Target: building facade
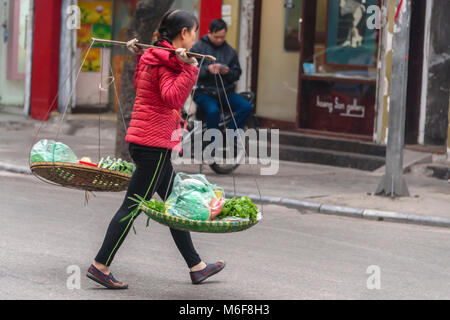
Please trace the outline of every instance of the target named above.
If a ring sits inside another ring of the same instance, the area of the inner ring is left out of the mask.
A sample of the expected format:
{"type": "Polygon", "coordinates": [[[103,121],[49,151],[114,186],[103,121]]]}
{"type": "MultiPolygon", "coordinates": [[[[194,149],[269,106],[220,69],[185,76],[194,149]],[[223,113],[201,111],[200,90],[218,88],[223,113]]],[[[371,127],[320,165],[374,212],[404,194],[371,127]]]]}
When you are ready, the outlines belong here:
{"type": "MultiPolygon", "coordinates": [[[[444,0],[242,0],[176,0],[173,6],[194,12],[200,19],[200,36],[206,33],[211,19],[223,17],[229,25],[228,42],[238,51],[243,73],[238,85],[238,91],[254,91],[257,97],[256,114],[261,126],[314,136],[323,136],[346,140],[354,140],[383,145],[387,142],[390,104],[394,30],[402,26],[402,18],[407,12],[411,18],[411,31],[409,41],[407,93],[406,102],[405,141],[407,145],[443,154],[450,151],[449,116],[450,20],[445,18],[450,12],[450,1],[444,0]]],[[[102,108],[117,111],[117,100],[113,90],[99,90],[98,84],[114,77],[118,88],[125,56],[124,47],[98,47],[91,50],[77,81],[74,71],[80,65],[92,37],[126,41],[126,30],[139,0],[2,0],[0,15],[2,30],[0,42],[0,104],[22,106],[26,115],[45,120],[47,111],[58,94],[58,98],[52,109],[78,111],[102,108]],[[72,28],[74,20],[81,22],[72,28]],[[81,10],[73,12],[74,5],[81,10]]]]}
{"type": "MultiPolygon", "coordinates": [[[[47,120],[51,111],[59,110],[61,112],[68,110],[72,112],[95,110],[100,108],[117,110],[117,102],[113,90],[99,90],[99,82],[107,85],[114,75],[118,89],[120,87],[121,73],[125,55],[125,48],[105,46],[94,44],[88,56],[84,56],[90,44],[91,37],[126,41],[126,32],[139,0],[1,0],[0,15],[2,30],[0,53],[0,104],[22,108],[25,114],[40,120],[47,120]],[[83,60],[85,62],[78,76],[77,74],[83,60]]],[[[199,17],[201,33],[206,33],[211,20],[222,15],[222,1],[176,0],[172,7],[191,11],[199,17]]],[[[237,42],[237,27],[231,33],[237,42]]],[[[239,8],[233,7],[232,12],[239,12],[239,8]]],[[[237,1],[229,0],[231,6],[237,1]]]]}
{"type": "Polygon", "coordinates": [[[255,54],[252,87],[257,93],[257,113],[263,125],[306,134],[326,136],[385,144],[387,140],[390,80],[392,65],[392,41],[395,29],[401,22],[402,14],[407,10],[411,16],[411,27],[407,89],[406,144],[433,146],[430,150],[445,153],[448,127],[449,75],[449,47],[448,22],[442,17],[449,13],[449,2],[440,0],[428,1],[413,0],[409,1],[370,1],[350,0],[346,1],[312,0],[255,0],[254,4],[255,54]]]}

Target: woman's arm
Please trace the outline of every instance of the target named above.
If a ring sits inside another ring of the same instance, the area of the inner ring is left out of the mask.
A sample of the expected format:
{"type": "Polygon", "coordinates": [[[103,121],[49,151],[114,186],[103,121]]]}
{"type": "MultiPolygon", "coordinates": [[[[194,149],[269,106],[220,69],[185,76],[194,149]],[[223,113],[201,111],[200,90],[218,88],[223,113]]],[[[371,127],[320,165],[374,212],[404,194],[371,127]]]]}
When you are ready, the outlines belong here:
{"type": "Polygon", "coordinates": [[[188,64],[184,64],[184,67],[181,73],[177,74],[167,67],[161,66],[159,72],[160,81],[159,82],[161,97],[164,103],[169,107],[173,109],[180,109],[183,105],[194,87],[199,71],[198,67],[188,64]]]}

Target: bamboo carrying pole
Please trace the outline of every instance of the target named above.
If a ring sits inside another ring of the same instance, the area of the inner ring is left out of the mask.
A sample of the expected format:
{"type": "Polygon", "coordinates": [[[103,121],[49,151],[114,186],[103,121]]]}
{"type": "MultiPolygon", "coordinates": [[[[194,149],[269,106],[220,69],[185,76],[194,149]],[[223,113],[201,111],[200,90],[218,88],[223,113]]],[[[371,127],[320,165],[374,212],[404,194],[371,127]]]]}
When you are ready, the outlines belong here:
{"type": "MultiPolygon", "coordinates": [[[[100,39],[96,38],[92,38],[92,41],[100,43],[102,43],[114,45],[127,45],[127,43],[125,42],[110,40],[100,39]]],[[[209,60],[215,62],[216,58],[212,56],[199,54],[198,53],[186,52],[189,57],[193,57],[201,59],[206,58],[204,59],[209,60]]],[[[150,45],[146,44],[136,43],[136,46],[146,49],[150,48],[154,48],[161,49],[173,52],[175,52],[175,50],[173,49],[162,47],[150,45]]]]}

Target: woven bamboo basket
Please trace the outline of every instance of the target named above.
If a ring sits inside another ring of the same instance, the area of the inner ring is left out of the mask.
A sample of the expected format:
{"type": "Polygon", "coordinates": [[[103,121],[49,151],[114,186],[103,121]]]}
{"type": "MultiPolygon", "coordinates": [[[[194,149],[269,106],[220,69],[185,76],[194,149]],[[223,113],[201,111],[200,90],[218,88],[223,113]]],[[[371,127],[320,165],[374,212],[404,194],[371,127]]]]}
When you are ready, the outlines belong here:
{"type": "Polygon", "coordinates": [[[74,163],[46,162],[37,162],[30,165],[31,171],[44,179],[64,187],[74,188],[86,191],[99,192],[120,192],[126,190],[132,175],[95,167],[87,165],[74,163]]]}
{"type": "Polygon", "coordinates": [[[260,221],[198,221],[176,217],[167,213],[163,213],[152,210],[144,205],[140,205],[140,209],[149,217],[159,223],[174,229],[203,233],[228,233],[244,231],[256,225],[260,221]]]}

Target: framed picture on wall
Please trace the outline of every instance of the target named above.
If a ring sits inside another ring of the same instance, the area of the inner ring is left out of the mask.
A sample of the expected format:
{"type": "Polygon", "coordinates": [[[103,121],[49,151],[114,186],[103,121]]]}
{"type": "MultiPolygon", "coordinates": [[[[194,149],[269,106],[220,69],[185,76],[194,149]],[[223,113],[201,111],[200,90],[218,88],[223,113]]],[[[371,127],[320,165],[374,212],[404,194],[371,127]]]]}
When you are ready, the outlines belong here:
{"type": "Polygon", "coordinates": [[[372,67],[376,66],[376,51],[377,49],[376,40],[377,31],[374,29],[367,28],[368,8],[373,5],[377,5],[377,0],[328,0],[327,19],[326,55],[325,60],[326,64],[342,65],[358,67],[372,67]]]}

